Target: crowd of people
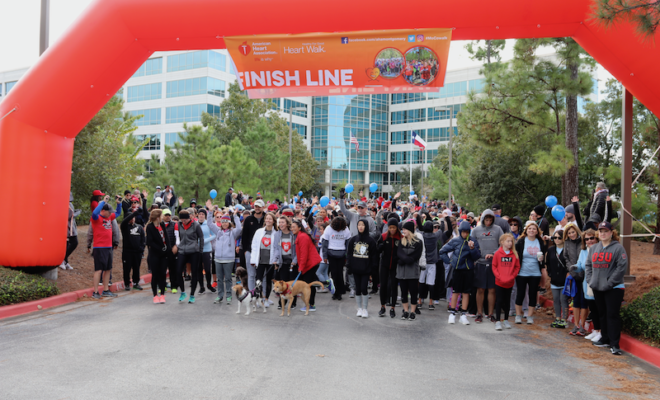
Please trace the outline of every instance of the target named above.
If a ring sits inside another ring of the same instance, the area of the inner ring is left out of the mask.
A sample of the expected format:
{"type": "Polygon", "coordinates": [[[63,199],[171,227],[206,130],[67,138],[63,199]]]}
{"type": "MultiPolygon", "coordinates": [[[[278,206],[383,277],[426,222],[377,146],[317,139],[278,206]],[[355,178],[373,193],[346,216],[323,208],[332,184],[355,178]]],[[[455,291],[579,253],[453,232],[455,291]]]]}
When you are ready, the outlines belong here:
{"type": "Polygon", "coordinates": [[[435,77],[438,71],[438,61],[434,59],[430,59],[425,61],[415,60],[407,61],[404,71],[404,79],[409,83],[415,85],[425,85],[431,82],[435,77]]]}
{"type": "Polygon", "coordinates": [[[393,78],[398,77],[402,70],[404,63],[403,57],[395,57],[391,58],[380,58],[376,59],[375,65],[379,70],[381,75],[387,78],[393,78]]]}
{"type": "MultiPolygon", "coordinates": [[[[528,217],[504,215],[498,203],[477,215],[453,202],[429,201],[412,196],[403,202],[398,192],[393,198],[348,198],[343,188],[338,199],[326,199],[322,207],[318,198],[265,201],[258,192],[255,197],[229,189],[220,205],[209,199],[201,206],[192,198],[186,208],[182,197],[176,197],[172,186],[158,187],[152,199],[145,190],[116,195],[113,207],[109,196],[95,190],[91,202],[92,216],[88,236],[88,250],[93,246],[95,290],[93,298],[117,296],[108,290],[112,266],[112,250],[122,241],[124,290],[139,290],[139,265],[147,247],[147,263],[152,276],[153,304],[164,304],[167,290],[178,295],[178,302],[196,303],[196,294],[215,293],[214,304],[231,303],[233,281],[237,268],[243,267],[248,274],[240,283],[250,291],[260,287],[266,308],[273,305],[278,295],[271,293],[273,280],[321,282],[336,302],[355,297],[358,318],[368,318],[369,298],[379,302],[378,316],[414,321],[424,312],[434,312],[441,301],[447,303],[448,324],[491,321],[495,330],[511,329],[510,316],[516,324],[533,324],[541,295],[554,299],[554,328],[568,328],[571,309],[574,323],[568,334],[592,340],[596,346],[609,348],[618,356],[621,327],[619,312],[624,292],[623,280],[628,258],[611,223],[614,214],[606,187],[600,182],[582,213],[577,196],[565,209],[565,217],[551,230],[544,205],[535,206],[528,217]],[[115,220],[124,212],[119,228],[115,220]],[[594,325],[589,333],[588,322],[594,325]]],[[[67,259],[74,247],[75,211],[71,205],[67,259]]],[[[316,311],[316,288],[312,286],[308,311],[316,311]]]]}

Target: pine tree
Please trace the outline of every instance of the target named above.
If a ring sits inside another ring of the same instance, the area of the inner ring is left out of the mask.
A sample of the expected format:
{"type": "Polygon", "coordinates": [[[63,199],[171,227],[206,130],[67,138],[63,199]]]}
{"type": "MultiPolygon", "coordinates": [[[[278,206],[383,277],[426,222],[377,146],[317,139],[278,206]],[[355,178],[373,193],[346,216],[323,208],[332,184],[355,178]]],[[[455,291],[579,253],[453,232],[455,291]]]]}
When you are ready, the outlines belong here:
{"type": "Polygon", "coordinates": [[[606,26],[610,26],[615,23],[623,19],[630,19],[636,27],[638,33],[643,40],[652,40],[660,23],[660,0],[598,0],[597,4],[594,11],[594,17],[606,26]]]}

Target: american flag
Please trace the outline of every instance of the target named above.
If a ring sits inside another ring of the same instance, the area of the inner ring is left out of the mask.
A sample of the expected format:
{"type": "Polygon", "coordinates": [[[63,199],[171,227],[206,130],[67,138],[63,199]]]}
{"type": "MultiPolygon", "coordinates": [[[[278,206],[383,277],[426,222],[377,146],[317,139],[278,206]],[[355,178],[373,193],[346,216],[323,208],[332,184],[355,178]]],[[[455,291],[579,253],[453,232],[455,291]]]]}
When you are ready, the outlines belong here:
{"type": "Polygon", "coordinates": [[[357,139],[353,134],[351,130],[350,135],[350,142],[351,144],[355,144],[357,154],[358,152],[359,154],[359,143],[357,139]]]}

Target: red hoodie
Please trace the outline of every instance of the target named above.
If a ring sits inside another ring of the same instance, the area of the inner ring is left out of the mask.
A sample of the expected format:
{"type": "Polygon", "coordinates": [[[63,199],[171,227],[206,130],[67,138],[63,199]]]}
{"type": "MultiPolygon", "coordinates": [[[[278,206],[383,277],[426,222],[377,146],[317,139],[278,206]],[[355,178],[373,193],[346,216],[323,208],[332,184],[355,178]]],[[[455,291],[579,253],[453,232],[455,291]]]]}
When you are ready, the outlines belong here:
{"type": "Polygon", "coordinates": [[[308,234],[301,232],[297,234],[295,242],[296,250],[296,254],[298,262],[298,270],[303,274],[304,274],[315,266],[320,264],[322,260],[314,243],[308,234]]]}
{"type": "Polygon", "coordinates": [[[495,277],[495,284],[504,288],[512,288],[514,284],[515,278],[518,274],[520,270],[520,261],[513,251],[513,248],[507,255],[505,252],[501,246],[495,253],[493,257],[492,270],[495,277]]]}

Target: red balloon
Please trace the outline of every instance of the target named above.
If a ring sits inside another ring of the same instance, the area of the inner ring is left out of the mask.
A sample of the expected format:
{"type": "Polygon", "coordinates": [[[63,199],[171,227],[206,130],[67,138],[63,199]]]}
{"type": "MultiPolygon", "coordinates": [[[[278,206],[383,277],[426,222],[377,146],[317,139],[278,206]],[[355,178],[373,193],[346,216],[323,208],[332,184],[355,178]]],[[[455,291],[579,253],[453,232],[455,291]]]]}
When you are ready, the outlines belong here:
{"type": "MultiPolygon", "coordinates": [[[[335,0],[332,4],[299,0],[266,1],[200,0],[96,0],[61,38],[47,50],[0,104],[0,118],[13,111],[0,122],[0,186],[10,202],[20,201],[20,207],[29,211],[22,216],[20,229],[0,229],[0,264],[7,266],[51,266],[60,264],[65,254],[67,208],[71,176],[71,163],[74,137],[154,51],[163,51],[225,48],[223,36],[253,34],[321,32],[392,29],[407,29],[413,27],[453,27],[453,40],[559,37],[571,36],[651,111],[660,116],[660,80],[657,76],[660,52],[652,41],[642,42],[629,22],[618,22],[608,29],[597,25],[591,18],[592,0],[557,0],[550,2],[522,0],[448,0],[427,2],[423,12],[403,14],[396,12],[402,6],[398,0],[381,0],[376,8],[367,0],[335,0]],[[305,18],[300,18],[301,13],[290,10],[305,10],[305,18]]],[[[655,43],[660,42],[659,32],[655,34],[655,43]]]]}

